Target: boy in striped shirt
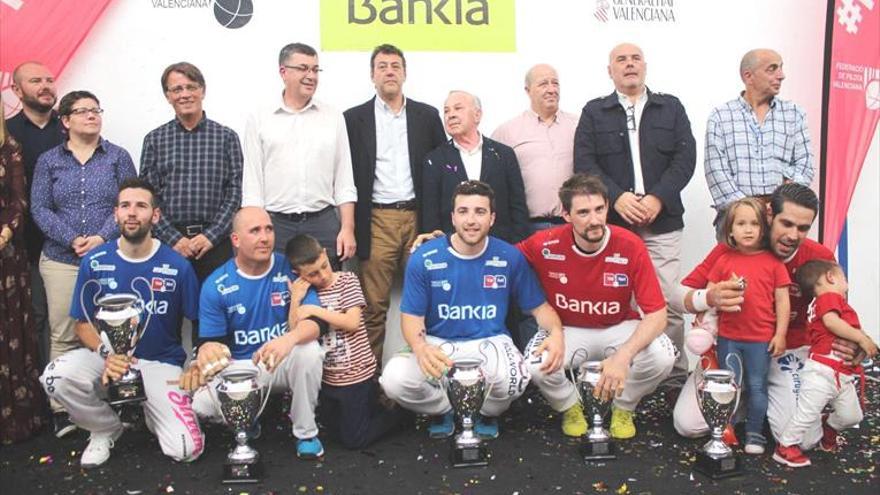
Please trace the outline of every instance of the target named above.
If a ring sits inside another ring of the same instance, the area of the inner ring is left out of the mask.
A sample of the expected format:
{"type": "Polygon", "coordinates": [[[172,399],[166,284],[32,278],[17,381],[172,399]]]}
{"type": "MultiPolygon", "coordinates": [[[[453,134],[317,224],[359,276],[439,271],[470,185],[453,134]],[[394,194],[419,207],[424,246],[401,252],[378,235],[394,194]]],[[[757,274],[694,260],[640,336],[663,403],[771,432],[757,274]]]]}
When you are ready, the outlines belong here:
{"type": "Polygon", "coordinates": [[[325,352],[321,392],[319,400],[327,429],[348,449],[358,449],[366,447],[395,427],[400,415],[400,410],[387,410],[377,400],[377,387],[374,379],[377,363],[370,346],[362,313],[366,302],[357,276],[351,272],[334,272],[324,249],[313,236],[302,234],[291,239],[286,246],[286,255],[299,278],[293,285],[313,286],[317,291],[321,306],[301,306],[298,311],[298,318],[316,317],[328,323],[330,329],[320,337],[320,342],[325,352]]]}

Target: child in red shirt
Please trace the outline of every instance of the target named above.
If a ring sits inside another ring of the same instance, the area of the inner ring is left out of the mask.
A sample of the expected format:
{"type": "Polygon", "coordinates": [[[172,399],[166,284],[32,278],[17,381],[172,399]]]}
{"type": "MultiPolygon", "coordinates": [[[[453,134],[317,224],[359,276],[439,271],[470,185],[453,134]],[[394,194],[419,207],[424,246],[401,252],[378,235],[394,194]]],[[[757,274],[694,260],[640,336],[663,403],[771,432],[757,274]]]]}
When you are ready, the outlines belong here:
{"type": "Polygon", "coordinates": [[[746,287],[741,311],[734,313],[719,313],[718,318],[718,362],[722,365],[728,362],[728,355],[736,354],[740,361],[731,360],[731,366],[741,362],[745,370],[734,369],[738,378],[743,380],[747,401],[747,411],[745,452],[749,454],[761,454],[765,451],[766,440],[762,433],[768,405],[767,380],[771,356],[779,356],[786,349],[786,335],[790,314],[788,287],[791,281],[783,263],[766,248],[767,227],[763,203],[753,198],[745,198],[731,204],[723,224],[724,242],[733,249],[723,254],[711,269],[707,278],[711,282],[733,279],[738,280],[746,287]]]}
{"type": "Polygon", "coordinates": [[[805,429],[820,416],[824,407],[830,403],[835,411],[822,419],[823,436],[819,444],[819,449],[834,452],[837,448],[837,431],[855,426],[861,421],[863,414],[854,383],[854,375],[862,373],[861,366],[850,366],[832,353],[831,344],[836,336],[855,342],[870,358],[877,354],[879,348],[862,329],[856,312],[847,304],[846,297],[848,286],[847,279],[840,266],[836,262],[825,260],[814,260],[806,263],[798,270],[797,277],[802,293],[807,297],[815,297],[808,311],[808,330],[810,338],[810,356],[801,375],[802,383],[798,396],[797,409],[786,426],[773,457],[778,462],[793,467],[810,466],[810,460],[799,448],[805,429]]]}

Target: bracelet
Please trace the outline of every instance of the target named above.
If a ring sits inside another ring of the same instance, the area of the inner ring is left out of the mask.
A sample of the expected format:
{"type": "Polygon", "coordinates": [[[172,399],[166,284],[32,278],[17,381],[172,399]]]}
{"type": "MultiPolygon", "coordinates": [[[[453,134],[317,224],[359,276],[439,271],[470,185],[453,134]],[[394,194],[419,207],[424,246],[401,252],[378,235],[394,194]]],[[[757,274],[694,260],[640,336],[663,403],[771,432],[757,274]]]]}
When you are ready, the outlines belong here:
{"type": "Polygon", "coordinates": [[[712,308],[708,303],[707,299],[708,291],[707,289],[698,289],[693,292],[692,299],[692,304],[696,312],[702,312],[707,311],[712,308]]]}

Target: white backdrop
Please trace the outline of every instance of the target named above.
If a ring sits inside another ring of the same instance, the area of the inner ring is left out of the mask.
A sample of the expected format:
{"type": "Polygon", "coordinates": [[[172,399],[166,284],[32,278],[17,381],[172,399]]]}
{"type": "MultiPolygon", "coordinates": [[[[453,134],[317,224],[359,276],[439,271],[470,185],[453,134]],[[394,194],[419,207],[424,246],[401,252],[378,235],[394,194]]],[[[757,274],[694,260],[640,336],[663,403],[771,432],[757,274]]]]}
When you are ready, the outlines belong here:
{"type": "MultiPolygon", "coordinates": [[[[512,53],[407,52],[408,72],[405,94],[440,108],[449,89],[466,89],[480,96],[484,106],[483,133],[490,134],[500,123],[521,111],[528,103],[522,88],[524,72],[534,63],[548,62],[560,71],[563,109],[577,113],[587,100],[610,93],[613,88],[606,71],[607,55],[612,46],[626,40],[642,45],[647,60],[649,88],[678,96],[686,107],[698,145],[698,164],[693,180],[685,190],[686,222],[683,257],[685,271],[698,262],[710,249],[712,241],[710,198],[702,170],[705,121],[710,109],[736,96],[742,87],[738,74],[739,59],[746,50],[757,47],[771,47],[782,53],[786,75],[781,97],[796,101],[806,109],[818,165],[821,107],[821,90],[826,0],[669,0],[675,13],[675,23],[600,21],[593,15],[598,3],[591,0],[516,1],[517,51],[512,53]]],[[[105,109],[104,136],[128,149],[137,163],[144,134],[173,116],[161,90],[159,79],[164,66],[184,59],[198,65],[207,79],[206,111],[210,117],[242,133],[247,113],[259,102],[278,99],[282,86],[277,71],[277,53],[284,44],[294,41],[308,42],[319,50],[322,73],[317,97],[343,110],[366,100],[374,93],[369,77],[369,52],[320,52],[319,1],[294,0],[273,2],[257,0],[252,20],[245,27],[232,31],[215,22],[211,8],[158,8],[156,0],[129,0],[113,2],[59,79],[60,93],[75,89],[95,91],[105,109]]],[[[875,142],[856,194],[859,210],[850,216],[851,299],[867,329],[878,336],[878,252],[880,248],[877,217],[878,148],[875,142]]]]}

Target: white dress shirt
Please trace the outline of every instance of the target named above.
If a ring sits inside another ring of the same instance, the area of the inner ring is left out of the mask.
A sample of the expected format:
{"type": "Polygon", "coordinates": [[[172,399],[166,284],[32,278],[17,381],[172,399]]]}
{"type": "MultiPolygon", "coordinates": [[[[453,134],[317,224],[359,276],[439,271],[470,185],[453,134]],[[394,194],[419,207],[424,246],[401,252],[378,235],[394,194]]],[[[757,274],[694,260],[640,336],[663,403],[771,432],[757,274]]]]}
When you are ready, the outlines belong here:
{"type": "MultiPolygon", "coordinates": [[[[634,106],[635,130],[628,122],[629,138],[629,143],[633,165],[634,181],[634,193],[638,195],[645,195],[645,190],[640,155],[639,135],[640,121],[647,99],[647,89],[645,88],[634,105],[630,101],[628,96],[617,91],[619,101],[625,112],[630,113],[629,107],[634,106]]],[[[630,115],[627,115],[628,120],[630,115]]]]}
{"type": "Polygon", "coordinates": [[[482,153],[483,139],[481,133],[479,136],[479,140],[475,148],[469,151],[462,147],[453,138],[453,144],[455,148],[459,150],[462,162],[469,180],[480,180],[482,165],[482,153]]]}
{"type": "Polygon", "coordinates": [[[375,178],[372,198],[372,202],[386,204],[409,200],[415,197],[408,146],[406,107],[406,98],[399,112],[395,114],[391,108],[378,95],[374,100],[376,135],[376,157],[375,178]]]}

